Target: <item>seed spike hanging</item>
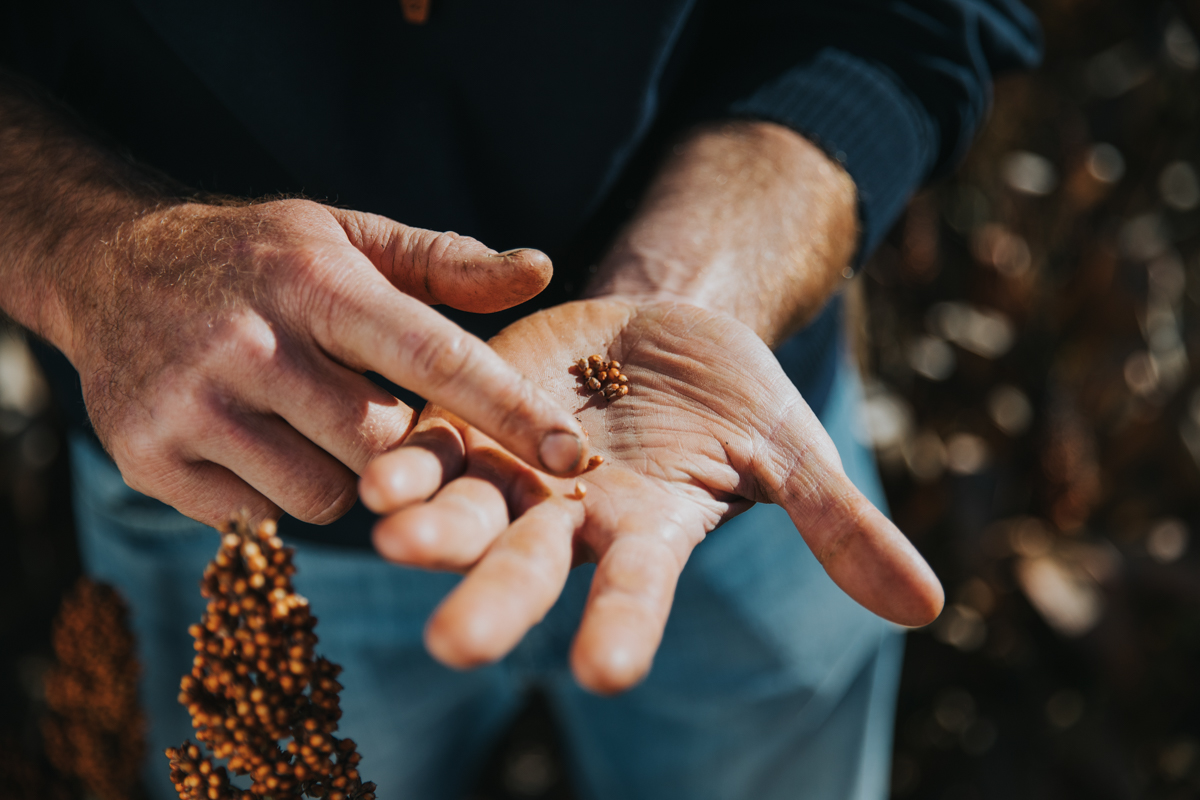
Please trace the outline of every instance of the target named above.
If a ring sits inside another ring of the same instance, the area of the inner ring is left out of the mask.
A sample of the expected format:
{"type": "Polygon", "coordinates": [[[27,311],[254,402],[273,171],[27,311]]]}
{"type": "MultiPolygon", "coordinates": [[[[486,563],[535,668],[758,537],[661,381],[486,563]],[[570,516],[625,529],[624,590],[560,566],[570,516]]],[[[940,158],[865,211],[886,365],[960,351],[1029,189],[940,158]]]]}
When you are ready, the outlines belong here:
{"type": "Polygon", "coordinates": [[[353,740],[334,737],[340,716],[338,675],[341,667],[314,654],[316,621],[306,600],[292,589],[293,549],[284,547],[273,522],[265,521],[252,530],[244,514],[225,525],[219,551],[205,571],[200,588],[209,602],[201,622],[189,628],[197,652],[191,673],[182,678],[179,700],[190,713],[198,742],[167,749],[172,781],[182,800],[300,800],[305,797],[329,800],[374,800],[375,784],[362,782],[357,768],[360,758],[353,740]],[[248,776],[249,789],[238,788],[232,776],[248,776]]]}

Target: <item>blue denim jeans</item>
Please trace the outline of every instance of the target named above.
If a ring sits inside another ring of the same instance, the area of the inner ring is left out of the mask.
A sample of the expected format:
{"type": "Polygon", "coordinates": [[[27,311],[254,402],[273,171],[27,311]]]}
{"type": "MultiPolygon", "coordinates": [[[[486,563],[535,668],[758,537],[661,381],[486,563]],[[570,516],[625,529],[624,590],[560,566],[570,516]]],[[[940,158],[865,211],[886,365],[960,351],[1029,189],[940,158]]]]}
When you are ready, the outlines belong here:
{"type": "MultiPolygon", "coordinates": [[[[779,798],[878,800],[887,794],[894,709],[903,641],[899,630],[862,609],[832,584],[780,507],[759,505],[716,530],[695,550],[679,582],[675,602],[653,670],[642,684],[619,697],[599,698],[575,686],[566,655],[591,581],[591,567],[576,568],[555,608],[503,662],[469,672],[454,672],[434,662],[422,648],[422,625],[459,577],[392,566],[365,550],[297,542],[297,585],[318,616],[319,652],[344,666],[341,733],[360,743],[363,779],[376,781],[382,800],[461,798],[491,745],[519,708],[525,690],[537,686],[547,695],[563,732],[576,792],[589,800],[779,798]]],[[[154,800],[174,799],[163,749],[193,735],[186,712],[175,701],[180,676],[189,670],[193,652],[186,628],[204,611],[197,581],[220,541],[213,531],[126,487],[116,468],[89,437],[78,434],[71,439],[75,508],[87,572],[119,587],[130,602],[143,665],[142,696],[150,721],[147,781],[154,800]]],[[[835,380],[822,417],[854,482],[882,509],[884,500],[870,454],[851,436],[860,388],[852,368],[843,366],[835,380]]]]}

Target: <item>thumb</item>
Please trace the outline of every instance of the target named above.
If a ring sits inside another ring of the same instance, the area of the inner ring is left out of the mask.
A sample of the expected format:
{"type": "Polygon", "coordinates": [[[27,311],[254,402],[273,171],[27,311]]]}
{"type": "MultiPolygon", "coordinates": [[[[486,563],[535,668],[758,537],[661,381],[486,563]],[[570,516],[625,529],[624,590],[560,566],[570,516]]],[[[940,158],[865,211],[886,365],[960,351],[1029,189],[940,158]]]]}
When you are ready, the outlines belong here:
{"type": "Polygon", "coordinates": [[[755,460],[754,473],[769,500],[785,509],[810,548],[834,582],[853,599],[875,614],[898,624],[913,627],[928,624],[938,616],[944,603],[944,592],[934,572],[903,533],[859,491],[847,477],[833,442],[807,406],[802,403],[790,409],[790,417],[763,450],[767,457],[755,460]]]}
{"type": "Polygon", "coordinates": [[[382,216],[362,212],[331,208],[330,212],[340,224],[352,245],[363,253],[390,282],[403,292],[430,304],[445,304],[460,310],[479,313],[494,312],[519,304],[537,295],[548,285],[553,272],[550,259],[538,250],[521,249],[498,253],[475,239],[450,232],[439,232],[406,226],[382,216]]]}

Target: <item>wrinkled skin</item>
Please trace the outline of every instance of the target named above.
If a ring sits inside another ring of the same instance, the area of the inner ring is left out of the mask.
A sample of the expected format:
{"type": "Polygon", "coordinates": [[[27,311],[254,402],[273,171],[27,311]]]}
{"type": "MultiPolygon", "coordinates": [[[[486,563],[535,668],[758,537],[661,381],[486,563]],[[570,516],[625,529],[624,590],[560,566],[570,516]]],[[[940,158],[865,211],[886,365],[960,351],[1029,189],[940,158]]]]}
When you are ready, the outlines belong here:
{"type": "Polygon", "coordinates": [[[545,615],[560,594],[572,564],[594,559],[598,565],[570,660],[580,684],[603,694],[630,688],[646,674],[662,636],[677,580],[694,546],[723,521],[762,501],[782,505],[834,581],[866,608],[903,625],[923,625],[935,618],[943,603],[941,585],[908,541],[847,479],[831,440],[761,339],[734,318],[682,303],[635,304],[613,298],[568,304],[533,315],[510,326],[491,342],[498,353],[577,415],[604,464],[578,479],[587,492],[578,500],[575,479],[554,478],[525,466],[480,432],[435,406],[427,409],[406,444],[369,464],[359,487],[366,505],[385,515],[373,532],[379,553],[398,563],[467,573],[429,621],[425,638],[432,654],[448,665],[465,668],[502,658],[545,615]],[[569,367],[580,357],[595,353],[620,361],[633,390],[612,404],[585,392],[569,367]]]}
{"type": "Polygon", "coordinates": [[[308,522],[327,523],[342,515],[356,500],[357,476],[370,460],[399,443],[410,429],[414,411],[360,374],[368,369],[448,406],[493,433],[531,463],[547,463],[545,443],[555,437],[566,440],[566,452],[551,452],[558,474],[574,474],[583,460],[573,418],[518,375],[499,391],[484,391],[511,372],[489,347],[429,307],[437,302],[476,312],[492,312],[540,293],[552,274],[548,258],[533,249],[500,254],[467,237],[409,227],[382,217],[295,199],[232,207],[191,204],[161,208],[138,216],[81,261],[80,274],[64,292],[72,323],[58,343],[79,371],[92,425],[129,485],[211,525],[224,521],[232,509],[245,508],[254,519],[278,516],[281,510],[308,522]]]}

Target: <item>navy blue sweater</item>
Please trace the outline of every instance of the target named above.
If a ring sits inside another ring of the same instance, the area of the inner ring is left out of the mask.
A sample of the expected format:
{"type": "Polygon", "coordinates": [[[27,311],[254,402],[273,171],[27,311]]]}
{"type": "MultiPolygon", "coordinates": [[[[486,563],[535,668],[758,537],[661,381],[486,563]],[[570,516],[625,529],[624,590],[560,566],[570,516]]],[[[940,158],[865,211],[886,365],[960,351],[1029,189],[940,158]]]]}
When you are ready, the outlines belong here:
{"type": "MultiPolygon", "coordinates": [[[[191,186],[238,195],[297,192],[423,227],[473,235],[494,248],[537,247],[555,259],[556,278],[544,296],[512,312],[484,317],[447,313],[485,338],[514,317],[577,294],[604,244],[628,213],[663,147],[697,122],[734,117],[774,120],[805,134],[845,166],[857,185],[861,226],[859,262],[878,244],[914,189],[960,157],[987,107],[993,72],[1035,63],[1041,46],[1034,17],[1014,0],[436,0],[427,26],[405,24],[397,0],[247,2],[243,0],[62,2],[4,11],[0,53],[6,64],[44,83],[120,146],[191,186]]],[[[835,360],[836,312],[830,311],[778,352],[812,406],[819,412],[835,360]]],[[[83,423],[81,399],[69,386],[60,390],[69,416],[83,423]]],[[[71,376],[61,363],[48,365],[58,381],[71,376]]]]}

